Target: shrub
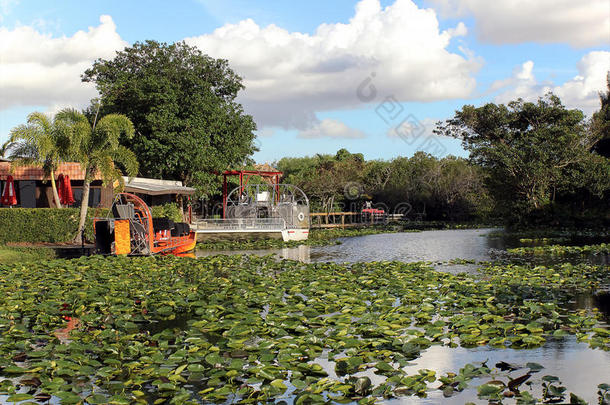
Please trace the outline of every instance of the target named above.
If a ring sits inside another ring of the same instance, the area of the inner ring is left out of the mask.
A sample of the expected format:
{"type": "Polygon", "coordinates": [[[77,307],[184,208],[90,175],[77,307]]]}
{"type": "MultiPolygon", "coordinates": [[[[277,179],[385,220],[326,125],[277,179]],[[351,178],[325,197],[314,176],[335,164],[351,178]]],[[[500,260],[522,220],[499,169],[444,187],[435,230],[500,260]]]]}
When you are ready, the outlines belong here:
{"type": "MultiPolygon", "coordinates": [[[[76,234],[78,228],[79,212],[79,208],[2,208],[0,211],[0,243],[15,242],[28,242],[32,243],[41,242],[55,243],[68,242],[72,241],[76,234]]],[[[92,216],[96,213],[89,209],[85,232],[85,236],[87,240],[93,240],[92,216]]],[[[105,211],[100,214],[98,211],[98,215],[105,215],[105,211]]]]}
{"type": "Polygon", "coordinates": [[[180,209],[176,203],[167,203],[167,204],[156,206],[152,206],[151,211],[153,218],[166,218],[170,219],[175,222],[183,222],[183,218],[180,209]]]}

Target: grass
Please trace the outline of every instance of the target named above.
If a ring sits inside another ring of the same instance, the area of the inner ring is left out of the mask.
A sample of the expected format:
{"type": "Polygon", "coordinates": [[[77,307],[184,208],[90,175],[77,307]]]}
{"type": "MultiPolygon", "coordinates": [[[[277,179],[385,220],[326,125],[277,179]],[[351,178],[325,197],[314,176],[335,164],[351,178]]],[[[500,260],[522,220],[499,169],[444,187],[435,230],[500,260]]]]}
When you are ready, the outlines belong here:
{"type": "Polygon", "coordinates": [[[29,262],[55,258],[55,252],[51,249],[47,248],[17,247],[9,247],[4,245],[0,245],[0,263],[5,264],[12,264],[22,262],[29,262]]]}

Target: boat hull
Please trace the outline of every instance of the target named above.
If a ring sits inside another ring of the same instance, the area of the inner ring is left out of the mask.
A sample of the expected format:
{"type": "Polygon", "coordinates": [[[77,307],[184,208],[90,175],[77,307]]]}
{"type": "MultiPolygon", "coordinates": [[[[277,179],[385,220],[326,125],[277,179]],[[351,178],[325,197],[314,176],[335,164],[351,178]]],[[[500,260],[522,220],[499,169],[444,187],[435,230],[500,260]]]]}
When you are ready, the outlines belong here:
{"type": "Polygon", "coordinates": [[[182,240],[177,241],[178,245],[174,248],[166,253],[173,254],[182,254],[194,250],[197,242],[196,237],[196,233],[192,230],[187,237],[179,238],[182,240]]]}
{"type": "Polygon", "coordinates": [[[282,237],[284,241],[303,241],[308,239],[309,233],[309,229],[294,228],[292,229],[285,229],[281,231],[282,233],[282,237]]]}

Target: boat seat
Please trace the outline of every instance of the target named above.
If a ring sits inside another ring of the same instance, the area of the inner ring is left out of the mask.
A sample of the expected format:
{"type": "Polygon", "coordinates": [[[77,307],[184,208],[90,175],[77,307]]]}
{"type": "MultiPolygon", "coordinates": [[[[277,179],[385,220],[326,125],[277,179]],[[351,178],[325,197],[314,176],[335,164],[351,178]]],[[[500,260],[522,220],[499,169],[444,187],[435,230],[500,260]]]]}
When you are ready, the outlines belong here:
{"type": "Polygon", "coordinates": [[[112,208],[114,217],[116,218],[123,219],[133,219],[135,215],[134,203],[128,203],[126,204],[115,204],[112,208]]]}
{"type": "Polygon", "coordinates": [[[172,229],[171,234],[173,236],[185,236],[189,235],[190,231],[190,225],[187,223],[180,222],[174,224],[174,228],[172,229]]]}
{"type": "Polygon", "coordinates": [[[153,224],[153,228],[155,232],[165,230],[171,230],[175,227],[175,223],[171,219],[163,217],[161,218],[153,218],[152,220],[153,224]]]}

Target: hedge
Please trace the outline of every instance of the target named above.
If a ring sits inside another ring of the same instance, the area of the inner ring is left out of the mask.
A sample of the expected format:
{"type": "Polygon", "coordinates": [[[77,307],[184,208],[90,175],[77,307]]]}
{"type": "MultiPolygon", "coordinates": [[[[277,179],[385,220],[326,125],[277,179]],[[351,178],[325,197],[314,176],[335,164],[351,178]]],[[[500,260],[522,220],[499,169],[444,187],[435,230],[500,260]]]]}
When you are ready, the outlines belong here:
{"type": "MultiPolygon", "coordinates": [[[[56,243],[69,242],[73,240],[77,231],[80,212],[80,208],[0,208],[0,245],[9,242],[29,242],[34,243],[39,242],[56,243]]],[[[153,217],[167,217],[177,222],[182,222],[180,211],[177,205],[172,203],[161,206],[151,207],[153,217]]],[[[104,217],[109,213],[107,209],[98,210],[89,208],[85,232],[85,239],[93,242],[93,233],[92,218],[96,215],[104,217]]]]}
{"type": "MultiPolygon", "coordinates": [[[[0,208],[0,243],[15,242],[43,242],[54,243],[69,242],[73,240],[77,231],[80,212],[78,208],[0,208]]],[[[87,240],[93,240],[92,222],[91,218],[95,214],[95,210],[89,209],[85,235],[87,240]]]]}

